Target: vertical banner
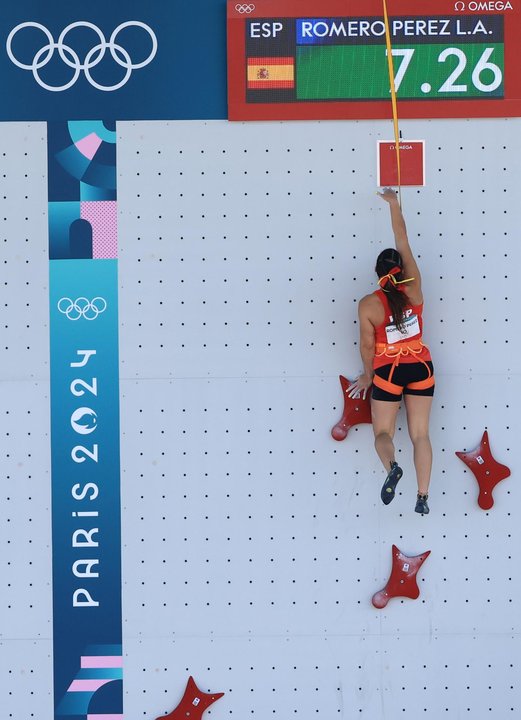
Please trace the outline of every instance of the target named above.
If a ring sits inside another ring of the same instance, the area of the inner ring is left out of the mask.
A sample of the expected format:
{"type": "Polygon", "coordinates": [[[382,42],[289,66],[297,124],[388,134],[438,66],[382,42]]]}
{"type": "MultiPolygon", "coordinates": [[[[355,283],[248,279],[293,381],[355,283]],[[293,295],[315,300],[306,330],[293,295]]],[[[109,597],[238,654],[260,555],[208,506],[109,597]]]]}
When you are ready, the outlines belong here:
{"type": "Polygon", "coordinates": [[[54,717],[76,720],[119,720],[123,717],[121,575],[117,267],[116,124],[87,118],[112,118],[116,120],[226,119],[226,54],[224,1],[126,3],[92,0],[81,6],[68,0],[19,0],[0,4],[1,31],[0,78],[4,102],[0,103],[0,121],[47,121],[48,134],[51,386],[51,415],[54,691],[54,717]],[[181,32],[179,28],[196,28],[196,32],[181,32]]]}
{"type": "Polygon", "coordinates": [[[55,719],[67,717],[76,720],[120,720],[123,716],[122,661],[120,466],[119,449],[118,299],[116,160],[116,136],[114,124],[98,121],[76,121],[48,124],[51,387],[51,448],[52,470],[54,692],[55,719]]]}

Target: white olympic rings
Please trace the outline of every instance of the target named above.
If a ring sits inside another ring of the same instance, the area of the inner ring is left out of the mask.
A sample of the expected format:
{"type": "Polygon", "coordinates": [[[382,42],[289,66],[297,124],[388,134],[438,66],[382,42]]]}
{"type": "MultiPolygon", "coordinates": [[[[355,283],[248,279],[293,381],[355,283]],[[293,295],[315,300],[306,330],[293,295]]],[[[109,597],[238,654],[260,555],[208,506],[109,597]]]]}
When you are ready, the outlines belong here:
{"type": "Polygon", "coordinates": [[[57,306],[59,312],[65,315],[70,320],[75,321],[83,318],[90,321],[97,319],[98,316],[105,311],[107,307],[107,303],[105,299],[101,297],[95,297],[91,302],[85,297],[80,297],[75,300],[67,297],[63,297],[58,301],[57,306]]]}
{"type": "Polygon", "coordinates": [[[235,10],[241,14],[248,14],[254,11],[255,9],[255,5],[253,4],[238,4],[235,6],[235,10]]]}
{"type": "Polygon", "coordinates": [[[6,43],[6,50],[11,61],[18,67],[25,70],[31,70],[36,81],[41,87],[49,91],[56,92],[67,90],[75,84],[82,70],[89,83],[98,90],[107,91],[113,91],[117,90],[127,83],[133,70],[141,68],[151,63],[157,52],[158,42],[154,31],[146,24],[140,21],[127,21],[118,25],[112,33],[108,42],[105,38],[103,32],[95,24],[85,21],[78,21],[70,24],[61,32],[56,43],[51,33],[44,25],[36,22],[22,22],[10,31],[6,43]],[[134,64],[126,49],[116,42],[118,34],[127,27],[136,27],[141,28],[149,34],[152,44],[151,53],[142,61],[134,64]],[[47,41],[36,53],[31,64],[23,63],[15,57],[12,48],[12,42],[17,33],[27,28],[34,28],[43,32],[47,41]],[[61,59],[66,65],[74,70],[72,79],[62,85],[51,85],[43,81],[39,74],[40,69],[47,65],[54,55],[56,49],[61,59]],[[91,74],[91,70],[102,61],[108,49],[114,61],[126,71],[122,80],[112,85],[103,85],[94,80],[91,74]],[[70,31],[79,27],[87,28],[95,32],[100,42],[90,49],[82,62],[79,56],[71,46],[65,43],[65,38],[70,31]]]}

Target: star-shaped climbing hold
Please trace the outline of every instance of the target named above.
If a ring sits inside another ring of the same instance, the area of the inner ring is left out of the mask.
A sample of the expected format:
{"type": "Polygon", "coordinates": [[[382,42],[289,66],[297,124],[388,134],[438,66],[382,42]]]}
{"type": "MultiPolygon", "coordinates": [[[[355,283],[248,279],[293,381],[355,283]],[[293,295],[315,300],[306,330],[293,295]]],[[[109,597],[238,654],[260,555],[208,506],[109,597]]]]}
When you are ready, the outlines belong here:
{"type": "Polygon", "coordinates": [[[478,483],[479,489],[478,504],[483,510],[487,510],[491,509],[494,503],[493,494],[494,487],[502,480],[510,476],[511,473],[508,467],[497,462],[493,457],[491,453],[488,436],[488,432],[485,430],[479,445],[475,450],[468,452],[457,452],[455,453],[468,467],[473,473],[478,483]]]}
{"type": "Polygon", "coordinates": [[[348,394],[348,388],[353,382],[340,375],[339,377],[344,398],[344,407],[343,414],[340,420],[331,430],[331,435],[335,440],[340,441],[345,439],[350,428],[358,424],[367,423],[372,423],[370,401],[371,393],[369,389],[365,401],[362,397],[356,398],[350,398],[348,394]]]}
{"type": "Polygon", "coordinates": [[[204,711],[217,700],[222,697],[225,693],[217,693],[207,694],[199,690],[192,676],[190,676],[187,685],[184,695],[179,704],[170,714],[155,719],[158,720],[200,720],[204,711]]]}
{"type": "Polygon", "coordinates": [[[421,566],[429,555],[431,551],[427,551],[421,555],[410,557],[406,556],[399,550],[397,546],[392,545],[392,569],[390,577],[385,587],[374,595],[372,599],[372,604],[379,609],[385,608],[390,599],[396,597],[404,597],[414,599],[418,599],[420,592],[417,583],[416,576],[421,566]]]}

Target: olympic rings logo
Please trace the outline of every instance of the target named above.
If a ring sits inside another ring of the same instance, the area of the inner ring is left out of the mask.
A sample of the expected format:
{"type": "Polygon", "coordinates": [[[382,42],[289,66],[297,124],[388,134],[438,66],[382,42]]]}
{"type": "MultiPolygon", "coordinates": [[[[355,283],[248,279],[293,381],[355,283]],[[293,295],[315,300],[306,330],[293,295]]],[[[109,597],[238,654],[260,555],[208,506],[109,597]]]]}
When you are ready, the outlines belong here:
{"type": "Polygon", "coordinates": [[[101,297],[96,297],[91,301],[84,297],[73,300],[67,297],[63,297],[58,302],[57,307],[60,313],[64,314],[69,320],[76,321],[83,317],[86,320],[93,321],[107,309],[107,303],[105,299],[101,297]]]}
{"type": "Polygon", "coordinates": [[[102,91],[114,91],[119,89],[127,83],[131,75],[132,71],[146,66],[153,60],[156,54],[158,45],[156,35],[150,27],[141,21],[129,21],[121,23],[112,33],[108,42],[99,28],[90,22],[78,21],[70,24],[62,31],[56,43],[51,33],[44,25],[36,22],[25,22],[21,23],[11,30],[6,42],[6,50],[11,61],[18,67],[25,70],[31,70],[36,81],[41,87],[49,91],[58,92],[65,91],[75,84],[82,71],[90,84],[95,88],[102,91]],[[124,47],[115,41],[121,31],[129,27],[139,27],[149,34],[152,44],[151,52],[143,61],[133,63],[130,55],[124,47]],[[27,28],[35,28],[43,33],[47,41],[35,54],[31,64],[24,63],[15,57],[12,48],[13,40],[17,34],[27,28]],[[108,49],[113,60],[126,71],[122,80],[112,85],[103,85],[97,82],[91,75],[91,70],[103,60],[108,49]],[[43,81],[40,75],[40,70],[50,62],[56,49],[63,63],[74,70],[72,78],[67,82],[61,85],[51,85],[43,81]],[[87,52],[82,62],[77,52],[69,45],[65,43],[66,36],[72,30],[81,27],[91,29],[97,36],[99,42],[87,52]]]}
{"type": "Polygon", "coordinates": [[[235,10],[241,14],[248,14],[254,11],[255,9],[255,5],[253,4],[238,4],[235,6],[235,10]]]}

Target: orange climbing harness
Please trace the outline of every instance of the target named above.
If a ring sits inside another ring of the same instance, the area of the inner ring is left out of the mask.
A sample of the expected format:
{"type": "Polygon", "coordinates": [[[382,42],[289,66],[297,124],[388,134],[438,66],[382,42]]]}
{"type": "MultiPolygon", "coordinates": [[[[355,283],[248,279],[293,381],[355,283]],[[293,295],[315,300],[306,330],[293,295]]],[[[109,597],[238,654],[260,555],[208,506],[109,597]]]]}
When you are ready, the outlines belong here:
{"type": "Polygon", "coordinates": [[[402,395],[403,387],[391,382],[395,370],[398,366],[401,358],[410,355],[418,356],[417,361],[423,363],[428,371],[428,377],[424,380],[408,384],[407,388],[413,390],[422,390],[427,389],[433,386],[435,382],[435,378],[428,364],[419,356],[427,347],[422,341],[420,337],[412,340],[394,344],[380,343],[376,343],[375,348],[375,357],[380,357],[385,356],[393,360],[387,381],[375,374],[373,378],[373,384],[386,392],[396,395],[402,395]]]}

